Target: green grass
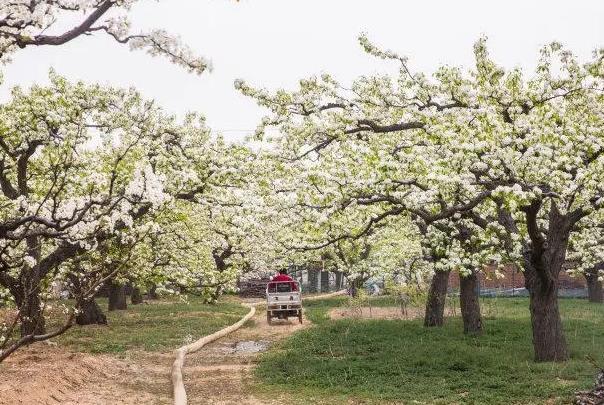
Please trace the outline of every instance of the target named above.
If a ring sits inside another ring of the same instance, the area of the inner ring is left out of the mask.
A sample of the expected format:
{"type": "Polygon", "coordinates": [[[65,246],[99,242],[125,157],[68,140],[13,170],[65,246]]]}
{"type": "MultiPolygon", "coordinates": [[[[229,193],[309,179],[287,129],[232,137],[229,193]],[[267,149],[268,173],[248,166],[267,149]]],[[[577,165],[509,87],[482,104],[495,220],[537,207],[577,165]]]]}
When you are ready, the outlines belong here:
{"type": "Polygon", "coordinates": [[[226,298],[213,305],[202,303],[198,297],[190,297],[187,302],[177,299],[157,301],[147,304],[129,305],[127,310],[107,312],[107,299],[97,299],[108,318],[108,326],[75,326],[56,339],[57,343],[78,351],[97,353],[120,353],[130,350],[157,351],[173,350],[184,344],[216,331],[237,321],[248,311],[236,301],[226,298]]]}
{"type": "MultiPolygon", "coordinates": [[[[255,389],[268,395],[272,392],[289,391],[303,403],[313,401],[332,403],[344,403],[350,399],[374,403],[388,402],[442,404],[507,404],[570,403],[574,391],[592,386],[595,370],[585,358],[588,354],[604,364],[604,306],[577,300],[561,300],[561,308],[572,359],[563,363],[533,363],[528,300],[521,298],[482,299],[485,328],[482,337],[464,336],[460,318],[449,319],[444,327],[427,329],[422,326],[422,321],[350,320],[328,321],[327,313],[330,308],[346,302],[343,298],[306,303],[307,315],[317,325],[296,334],[262,357],[256,372],[259,382],[255,389]]],[[[376,304],[387,302],[388,298],[380,298],[376,304]]]]}

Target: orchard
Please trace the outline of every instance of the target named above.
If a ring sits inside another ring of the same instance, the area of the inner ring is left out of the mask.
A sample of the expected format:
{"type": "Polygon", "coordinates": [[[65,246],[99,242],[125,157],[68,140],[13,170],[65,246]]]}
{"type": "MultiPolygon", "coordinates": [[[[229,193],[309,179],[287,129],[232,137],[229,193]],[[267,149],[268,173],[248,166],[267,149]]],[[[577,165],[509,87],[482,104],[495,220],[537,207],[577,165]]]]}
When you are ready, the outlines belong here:
{"type": "MultiPolygon", "coordinates": [[[[374,71],[352,79],[316,69],[317,75],[288,78],[297,85],[282,88],[243,76],[232,83],[239,99],[263,113],[248,136],[237,141],[211,127],[201,111],[176,114],[138,89],[74,79],[52,68],[45,83],[12,87],[0,104],[0,376],[6,364],[36,362],[26,355],[37,348],[57,351],[142,353],[174,350],[236,322],[242,315],[246,285],[267,283],[277,271],[285,269],[302,285],[302,294],[340,290],[342,297],[304,302],[304,329],[259,326],[264,296],[254,305],[260,315],[227,339],[235,348],[251,339],[270,342],[250,375],[256,387],[251,394],[238,385],[227,404],[253,398],[264,404],[273,396],[287,403],[310,401],[316,395],[334,403],[505,403],[597,403],[604,398],[601,374],[593,392],[593,376],[604,369],[604,294],[604,49],[596,49],[590,58],[575,55],[570,47],[551,41],[539,49],[529,69],[498,64],[487,36],[475,36],[471,66],[441,64],[426,70],[416,68],[412,57],[373,42],[371,32],[358,36],[358,44],[374,71]],[[490,285],[504,285],[512,272],[522,279],[522,285],[488,291],[490,285]],[[566,298],[570,282],[581,286],[581,298],[566,298]],[[506,380],[505,373],[518,373],[518,381],[506,380]],[[410,382],[411,388],[402,391],[398,380],[410,382]]],[[[141,2],[134,0],[0,1],[0,58],[6,68],[20,58],[54,48],[78,57],[70,44],[103,40],[114,48],[146,51],[149,65],[171,64],[202,80],[212,81],[212,64],[177,35],[160,28],[137,31],[129,17],[141,2]]],[[[213,388],[204,394],[191,386],[190,402],[222,395],[213,388]]],[[[0,403],[16,401],[11,389],[0,385],[0,403]]],[[[170,394],[157,395],[158,403],[171,402],[170,394]]],[[[110,403],[99,397],[77,403],[110,403]]],[[[387,46],[404,50],[395,37],[387,46]]],[[[233,1],[233,9],[254,6],[233,1]]],[[[206,355],[191,354],[202,365],[206,355]]],[[[152,401],[152,396],[124,402],[152,401]]]]}

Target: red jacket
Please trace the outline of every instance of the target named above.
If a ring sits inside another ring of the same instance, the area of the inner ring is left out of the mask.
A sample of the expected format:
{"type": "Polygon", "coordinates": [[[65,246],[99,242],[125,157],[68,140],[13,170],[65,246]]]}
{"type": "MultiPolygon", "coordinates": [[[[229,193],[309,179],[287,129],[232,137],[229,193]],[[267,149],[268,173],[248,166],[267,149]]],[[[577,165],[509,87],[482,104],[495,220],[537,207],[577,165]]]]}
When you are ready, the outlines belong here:
{"type": "Polygon", "coordinates": [[[280,273],[274,277],[270,283],[269,281],[269,288],[274,287],[276,290],[276,283],[274,282],[283,282],[290,281],[291,289],[291,291],[297,291],[297,285],[292,278],[289,275],[280,273]],[[273,284],[273,286],[270,285],[273,284]]]}

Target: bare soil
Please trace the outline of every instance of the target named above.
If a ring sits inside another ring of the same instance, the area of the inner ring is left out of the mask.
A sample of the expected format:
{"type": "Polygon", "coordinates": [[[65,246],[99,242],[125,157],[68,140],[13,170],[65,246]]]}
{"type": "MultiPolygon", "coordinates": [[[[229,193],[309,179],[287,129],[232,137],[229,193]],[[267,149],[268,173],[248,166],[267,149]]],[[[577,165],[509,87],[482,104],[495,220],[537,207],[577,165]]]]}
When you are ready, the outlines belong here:
{"type": "MultiPolygon", "coordinates": [[[[103,405],[108,404],[132,405],[137,404],[172,404],[172,388],[170,374],[174,356],[172,352],[164,353],[128,352],[121,358],[109,355],[97,355],[71,352],[52,343],[39,343],[20,350],[0,364],[0,405],[27,404],[103,405]]],[[[184,369],[185,384],[190,404],[232,404],[247,405],[288,403],[287,398],[275,398],[274,402],[260,399],[249,393],[251,373],[259,355],[277,341],[308,325],[307,321],[301,325],[295,317],[288,321],[274,320],[272,325],[268,325],[264,311],[261,307],[254,318],[240,330],[187,356],[184,369]]]]}
{"type": "Polygon", "coordinates": [[[247,325],[230,335],[203,348],[198,352],[187,355],[184,370],[184,381],[188,396],[189,404],[203,404],[220,405],[233,404],[248,405],[293,403],[286,395],[271,399],[259,398],[250,392],[251,373],[261,353],[276,342],[309,325],[305,318],[303,324],[299,324],[297,318],[291,318],[287,321],[273,320],[272,325],[268,325],[264,309],[259,308],[252,321],[254,325],[247,325]],[[261,346],[264,350],[257,350],[261,346]]]}
{"type": "Polygon", "coordinates": [[[81,353],[73,353],[53,345],[42,343],[22,349],[0,364],[0,405],[25,404],[88,404],[92,405],[111,404],[171,404],[170,368],[172,360],[172,354],[129,353],[126,358],[120,359],[107,355],[93,355],[81,353]]]}
{"type": "MultiPolygon", "coordinates": [[[[51,342],[43,342],[21,349],[0,364],[0,405],[35,404],[97,405],[112,404],[128,405],[141,404],[172,404],[171,368],[174,358],[173,352],[151,353],[139,351],[129,351],[118,357],[114,355],[72,352],[51,342]]],[[[272,325],[268,325],[265,311],[260,307],[252,320],[240,330],[203,348],[198,352],[187,355],[184,370],[185,385],[190,404],[230,404],[247,405],[292,403],[287,398],[259,399],[250,393],[251,373],[261,353],[269,349],[274,343],[307,326],[307,320],[301,325],[296,317],[286,321],[274,319],[272,325]]]]}
{"type": "MultiPolygon", "coordinates": [[[[400,307],[359,307],[355,308],[347,307],[342,308],[334,308],[329,313],[330,318],[334,320],[347,318],[362,319],[385,319],[394,320],[399,319],[403,320],[420,319],[424,317],[424,308],[408,308],[403,312],[400,307]]],[[[452,308],[448,307],[445,310],[445,316],[456,316],[456,314],[452,308]]]]}

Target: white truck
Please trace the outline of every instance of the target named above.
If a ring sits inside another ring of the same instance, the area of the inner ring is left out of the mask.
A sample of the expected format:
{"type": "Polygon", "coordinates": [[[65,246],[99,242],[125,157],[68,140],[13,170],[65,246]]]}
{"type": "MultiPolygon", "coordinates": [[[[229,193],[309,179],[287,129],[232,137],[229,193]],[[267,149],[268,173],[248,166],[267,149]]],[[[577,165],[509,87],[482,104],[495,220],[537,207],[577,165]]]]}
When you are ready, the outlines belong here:
{"type": "Polygon", "coordinates": [[[300,283],[296,281],[270,281],[267,285],[266,291],[267,303],[267,321],[270,326],[273,318],[282,319],[287,319],[290,317],[297,317],[300,324],[303,322],[302,311],[302,300],[300,283]]]}

